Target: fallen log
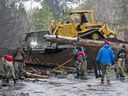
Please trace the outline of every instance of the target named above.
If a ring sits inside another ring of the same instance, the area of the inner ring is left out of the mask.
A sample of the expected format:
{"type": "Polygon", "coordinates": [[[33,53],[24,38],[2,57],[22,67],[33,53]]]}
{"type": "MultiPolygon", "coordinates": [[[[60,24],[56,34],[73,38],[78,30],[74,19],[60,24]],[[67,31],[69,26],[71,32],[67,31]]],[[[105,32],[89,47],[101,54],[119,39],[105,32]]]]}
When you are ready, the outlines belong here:
{"type": "MultiPolygon", "coordinates": [[[[48,76],[35,74],[25,71],[27,70],[22,69],[23,73],[26,78],[37,78],[48,79],[49,77],[48,76]]],[[[2,64],[0,64],[0,77],[4,78],[5,77],[6,77],[5,73],[5,69],[4,69],[2,64]]],[[[9,77],[12,77],[11,74],[8,74],[9,77]]],[[[37,71],[33,69],[33,71],[37,72],[37,71]]]]}
{"type": "Polygon", "coordinates": [[[44,79],[48,79],[49,77],[45,75],[40,75],[31,73],[24,70],[23,69],[24,76],[27,78],[37,78],[44,79]]]}
{"type": "Polygon", "coordinates": [[[35,74],[32,74],[28,72],[26,72],[25,77],[28,78],[37,78],[44,79],[48,79],[50,77],[47,76],[35,74]]]}
{"type": "MultiPolygon", "coordinates": [[[[50,41],[55,42],[63,43],[68,44],[75,44],[83,46],[98,46],[96,47],[101,46],[102,46],[104,41],[102,40],[96,40],[84,39],[73,37],[75,38],[62,36],[50,35],[46,35],[43,37],[50,41]]],[[[128,42],[120,42],[120,40],[115,41],[113,42],[114,41],[109,41],[111,48],[115,48],[116,49],[118,45],[119,42],[121,46],[122,45],[125,45],[127,48],[128,50],[128,42]]]]}

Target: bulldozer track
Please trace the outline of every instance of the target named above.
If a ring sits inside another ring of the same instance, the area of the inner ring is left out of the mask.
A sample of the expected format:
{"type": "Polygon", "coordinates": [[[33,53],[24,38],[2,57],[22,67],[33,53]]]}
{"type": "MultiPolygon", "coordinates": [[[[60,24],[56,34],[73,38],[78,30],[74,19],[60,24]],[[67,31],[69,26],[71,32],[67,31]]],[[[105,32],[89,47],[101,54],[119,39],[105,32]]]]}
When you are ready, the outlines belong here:
{"type": "MultiPolygon", "coordinates": [[[[106,40],[117,43],[123,43],[128,44],[128,42],[126,41],[120,40],[116,38],[105,38],[100,34],[101,33],[97,31],[99,30],[90,30],[90,32],[85,32],[77,37],[80,38],[84,38],[85,37],[86,39],[87,36],[92,34],[93,33],[97,32],[99,34],[100,38],[100,39],[96,41],[102,41],[106,40]]],[[[92,40],[91,36],[88,36],[91,38],[87,38],[90,39],[92,40]]]]}

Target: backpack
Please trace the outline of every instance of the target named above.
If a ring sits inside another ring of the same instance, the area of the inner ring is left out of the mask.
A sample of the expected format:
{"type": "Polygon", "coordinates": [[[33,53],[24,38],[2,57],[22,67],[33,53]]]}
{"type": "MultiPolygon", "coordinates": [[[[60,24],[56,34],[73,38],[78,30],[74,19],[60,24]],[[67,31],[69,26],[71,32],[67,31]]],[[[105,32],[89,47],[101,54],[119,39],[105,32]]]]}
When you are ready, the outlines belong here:
{"type": "Polygon", "coordinates": [[[3,57],[8,61],[13,61],[13,57],[10,55],[4,55],[3,57]]]}
{"type": "Polygon", "coordinates": [[[77,57],[77,60],[81,62],[84,60],[85,54],[85,53],[81,51],[76,53],[77,57]]]}
{"type": "Polygon", "coordinates": [[[121,49],[119,52],[119,58],[125,58],[126,57],[126,53],[125,49],[121,49]]]}
{"type": "Polygon", "coordinates": [[[77,57],[77,60],[80,62],[82,62],[84,58],[85,57],[81,55],[77,57]]]}

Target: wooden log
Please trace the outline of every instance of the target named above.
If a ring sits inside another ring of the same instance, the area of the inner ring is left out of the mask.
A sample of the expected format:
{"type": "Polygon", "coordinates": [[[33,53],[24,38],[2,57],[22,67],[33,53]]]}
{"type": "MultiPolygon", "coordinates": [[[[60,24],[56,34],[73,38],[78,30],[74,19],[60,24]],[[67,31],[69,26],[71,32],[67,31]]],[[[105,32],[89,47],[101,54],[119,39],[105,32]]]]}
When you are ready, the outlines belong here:
{"type": "Polygon", "coordinates": [[[35,74],[28,72],[25,70],[23,70],[24,76],[27,78],[37,78],[44,79],[48,79],[49,77],[45,75],[41,75],[35,74]]]}
{"type": "Polygon", "coordinates": [[[44,79],[48,79],[50,77],[43,75],[34,74],[27,72],[26,71],[25,77],[28,78],[37,78],[44,79]]]}
{"type": "MultiPolygon", "coordinates": [[[[45,35],[44,37],[48,40],[54,42],[58,42],[68,44],[75,44],[83,46],[95,46],[93,47],[98,46],[96,47],[101,46],[102,46],[104,42],[103,40],[97,40],[83,39],[79,38],[79,39],[75,37],[76,38],[61,36],[57,36],[57,39],[55,35],[45,35]]],[[[118,45],[119,41],[115,42],[109,41],[110,45],[111,48],[115,48],[116,49],[118,45]]],[[[128,43],[126,42],[127,43],[123,42],[120,42],[120,45],[125,45],[127,48],[128,50],[128,43]]]]}

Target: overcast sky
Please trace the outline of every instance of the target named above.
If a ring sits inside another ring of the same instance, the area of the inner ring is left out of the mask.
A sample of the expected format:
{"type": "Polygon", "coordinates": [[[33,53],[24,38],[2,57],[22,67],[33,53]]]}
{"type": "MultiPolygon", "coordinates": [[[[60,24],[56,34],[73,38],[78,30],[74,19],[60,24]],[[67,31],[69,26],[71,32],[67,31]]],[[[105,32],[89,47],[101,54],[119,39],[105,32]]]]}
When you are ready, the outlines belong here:
{"type": "Polygon", "coordinates": [[[32,8],[37,8],[35,7],[41,8],[41,4],[38,2],[36,2],[32,0],[33,1],[25,1],[24,4],[26,11],[30,10],[32,8]]]}
{"type": "MultiPolygon", "coordinates": [[[[24,1],[23,3],[27,12],[29,10],[32,8],[32,9],[37,7],[40,8],[42,7],[40,3],[38,2],[36,2],[32,0],[28,1],[24,1]]],[[[81,1],[82,2],[77,3],[79,2],[73,3],[69,2],[68,1],[67,6],[75,9],[77,7],[79,7],[77,6],[83,2],[81,1]]]]}

